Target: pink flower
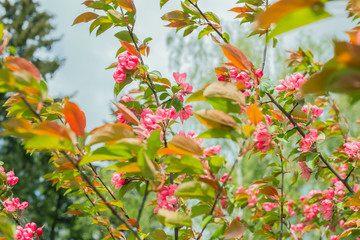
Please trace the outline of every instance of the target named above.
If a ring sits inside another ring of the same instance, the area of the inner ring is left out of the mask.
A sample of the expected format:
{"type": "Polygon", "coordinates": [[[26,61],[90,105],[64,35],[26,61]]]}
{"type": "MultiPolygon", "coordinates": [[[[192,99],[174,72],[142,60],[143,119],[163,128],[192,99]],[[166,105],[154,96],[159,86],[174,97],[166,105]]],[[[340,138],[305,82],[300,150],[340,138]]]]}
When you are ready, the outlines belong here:
{"type": "Polygon", "coordinates": [[[304,105],[301,110],[305,112],[306,113],[308,113],[308,105],[304,105]]]}
{"type": "Polygon", "coordinates": [[[203,151],[205,156],[207,157],[210,156],[220,153],[222,147],[220,145],[217,145],[204,149],[204,151],[203,151]]]}
{"type": "Polygon", "coordinates": [[[135,101],[135,99],[127,95],[123,95],[125,96],[121,96],[120,100],[125,101],[123,102],[135,101]]]}
{"type": "Polygon", "coordinates": [[[154,210],[154,213],[156,213],[160,210],[158,209],[165,209],[173,211],[177,210],[175,209],[178,199],[178,198],[174,196],[175,190],[176,190],[178,186],[173,184],[170,184],[170,186],[163,186],[157,194],[157,200],[158,208],[157,206],[154,210]]]}
{"type": "Polygon", "coordinates": [[[177,113],[177,116],[181,118],[180,119],[183,124],[184,120],[186,120],[191,116],[193,115],[192,106],[193,105],[188,105],[186,106],[181,110],[177,113]]]}
{"type": "Polygon", "coordinates": [[[246,190],[245,191],[249,196],[248,200],[248,204],[247,208],[249,208],[253,206],[257,203],[257,196],[259,192],[259,189],[257,185],[253,185],[246,190]]]}
{"type": "Polygon", "coordinates": [[[226,209],[227,203],[226,199],[228,198],[226,196],[222,196],[222,199],[220,200],[222,208],[225,209],[226,209]]]}
{"type": "Polygon", "coordinates": [[[29,223],[25,225],[25,228],[30,228],[34,233],[36,230],[36,223],[32,222],[33,223],[29,223]]]}
{"type": "Polygon", "coordinates": [[[126,75],[123,68],[119,68],[119,66],[115,71],[113,75],[113,77],[115,81],[115,82],[120,83],[126,78],[126,75]]]}
{"type": "Polygon", "coordinates": [[[11,201],[7,200],[4,202],[5,208],[7,211],[12,212],[16,211],[20,204],[19,199],[20,198],[13,198],[11,201]]]}
{"type": "Polygon", "coordinates": [[[23,228],[21,226],[17,226],[17,229],[15,235],[16,233],[15,237],[15,240],[32,240],[33,238],[34,232],[31,228],[27,227],[23,228]]]}
{"type": "Polygon", "coordinates": [[[324,220],[328,220],[328,221],[332,219],[333,213],[332,208],[333,204],[332,204],[331,200],[327,199],[322,201],[320,207],[320,211],[323,215],[324,220]]]}
{"type": "Polygon", "coordinates": [[[156,116],[159,117],[158,123],[167,121],[168,120],[173,119],[176,115],[176,111],[174,107],[168,108],[169,109],[158,107],[155,113],[156,116]]]}
{"type": "Polygon", "coordinates": [[[290,90],[300,90],[301,85],[305,83],[307,81],[303,76],[303,75],[299,73],[295,73],[290,76],[286,76],[285,80],[280,80],[281,85],[276,86],[275,90],[279,91],[290,90]]]}
{"type": "MultiPolygon", "coordinates": [[[[227,173],[223,174],[223,175],[220,180],[220,182],[225,182],[225,181],[228,176],[228,174],[227,173]]],[[[228,181],[231,181],[232,179],[231,175],[228,179],[228,181]]]]}
{"type": "Polygon", "coordinates": [[[332,235],[331,237],[330,235],[330,240],[338,240],[341,238],[337,235],[332,235]]]}
{"type": "Polygon", "coordinates": [[[303,223],[299,223],[295,225],[291,225],[291,229],[294,231],[296,231],[301,232],[304,228],[304,224],[303,223]]]}
{"type": "Polygon", "coordinates": [[[18,209],[22,210],[26,209],[29,205],[29,203],[27,202],[22,202],[18,207],[18,209]]]}
{"type": "Polygon", "coordinates": [[[339,181],[335,183],[335,194],[343,197],[344,195],[344,194],[343,190],[345,189],[345,185],[340,181],[339,181]]]}
{"type": "Polygon", "coordinates": [[[227,78],[225,76],[218,74],[216,74],[218,81],[227,81],[227,78]]]}
{"type": "Polygon", "coordinates": [[[278,207],[279,205],[278,203],[270,202],[266,202],[264,203],[263,204],[263,209],[268,212],[271,211],[273,210],[271,209],[278,207]]]}
{"type": "Polygon", "coordinates": [[[13,171],[8,171],[10,172],[6,173],[7,177],[7,182],[10,183],[8,184],[12,186],[14,185],[18,182],[19,178],[17,177],[15,177],[15,175],[13,171]]]}
{"type": "Polygon", "coordinates": [[[353,140],[352,141],[344,144],[343,145],[345,153],[347,154],[349,158],[358,158],[359,156],[358,151],[359,153],[360,145],[358,142],[357,142],[353,140]]]}
{"type": "Polygon", "coordinates": [[[270,116],[268,115],[264,115],[265,120],[268,125],[271,126],[272,124],[272,120],[270,116]]]}
{"type": "Polygon", "coordinates": [[[43,228],[38,228],[36,231],[37,237],[41,237],[43,233],[43,228]]]}
{"type": "Polygon", "coordinates": [[[301,174],[301,178],[306,179],[307,179],[306,182],[308,182],[311,174],[312,172],[312,170],[308,167],[304,161],[298,163],[301,168],[302,173],[301,174]]]}
{"type": "Polygon", "coordinates": [[[138,57],[135,56],[130,53],[131,52],[126,51],[118,56],[118,61],[120,66],[124,69],[124,68],[128,70],[132,70],[136,68],[139,61],[138,57]]]}
{"type": "Polygon", "coordinates": [[[113,175],[111,182],[111,184],[115,185],[115,188],[118,188],[116,189],[120,188],[125,185],[125,179],[123,178],[122,177],[124,173],[116,173],[116,171],[113,175]]]}
{"type": "Polygon", "coordinates": [[[178,92],[183,96],[187,96],[185,95],[188,94],[192,93],[193,87],[193,86],[188,83],[184,83],[180,85],[180,87],[184,87],[178,92]]]}
{"type": "Polygon", "coordinates": [[[0,171],[5,173],[5,171],[3,167],[1,165],[0,167],[0,171]]]}
{"type": "Polygon", "coordinates": [[[318,107],[314,105],[313,107],[312,105],[312,111],[313,117],[317,117],[321,116],[321,115],[323,112],[323,108],[318,108],[318,107]]]}
{"type": "Polygon", "coordinates": [[[330,199],[330,200],[334,198],[335,194],[335,192],[333,188],[329,188],[329,190],[324,190],[324,194],[326,199],[330,199]]]}
{"type": "Polygon", "coordinates": [[[296,213],[297,212],[293,211],[292,206],[294,203],[294,201],[290,200],[285,204],[288,206],[288,212],[290,217],[294,216],[296,213]]]}
{"type": "Polygon", "coordinates": [[[305,205],[304,210],[304,217],[305,221],[307,221],[311,220],[315,218],[317,213],[319,212],[319,204],[315,203],[317,204],[311,205],[313,206],[305,205]]]}
{"type": "Polygon", "coordinates": [[[264,152],[268,151],[270,146],[271,140],[271,135],[268,131],[264,123],[262,122],[260,122],[257,127],[259,128],[254,132],[254,139],[256,143],[256,147],[262,152],[264,152]]]}
{"type": "Polygon", "coordinates": [[[310,134],[308,134],[299,142],[300,148],[297,150],[304,152],[310,152],[312,144],[315,142],[318,136],[318,131],[314,129],[310,129],[310,134]]]}
{"type": "Polygon", "coordinates": [[[257,69],[255,72],[255,76],[259,78],[261,78],[263,75],[263,71],[261,69],[257,69]]]}
{"type": "Polygon", "coordinates": [[[196,141],[196,142],[200,147],[204,139],[197,138],[198,135],[192,130],[187,132],[187,134],[185,134],[182,130],[176,135],[180,135],[185,136],[195,141],[196,141]]]}
{"type": "Polygon", "coordinates": [[[236,67],[231,67],[230,72],[229,70],[229,75],[232,79],[236,79],[236,78],[238,74],[237,70],[236,72],[236,67]]]}
{"type": "Polygon", "coordinates": [[[175,72],[174,71],[173,76],[178,85],[181,85],[186,79],[187,75],[186,73],[182,73],[180,74],[179,72],[175,72]]]}

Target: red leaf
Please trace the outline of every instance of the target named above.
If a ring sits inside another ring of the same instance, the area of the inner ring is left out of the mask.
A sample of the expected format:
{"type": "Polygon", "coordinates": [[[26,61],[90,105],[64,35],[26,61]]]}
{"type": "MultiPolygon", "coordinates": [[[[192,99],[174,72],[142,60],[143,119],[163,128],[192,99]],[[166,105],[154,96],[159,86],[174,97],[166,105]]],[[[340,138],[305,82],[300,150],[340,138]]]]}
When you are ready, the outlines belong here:
{"type": "Polygon", "coordinates": [[[120,111],[123,115],[126,120],[132,123],[136,124],[140,124],[139,120],[137,118],[134,113],[130,111],[127,107],[120,103],[114,103],[114,104],[120,111]]]}
{"type": "Polygon", "coordinates": [[[117,0],[118,5],[126,10],[130,12],[135,11],[136,11],[135,5],[134,4],[132,0],[117,0]]]}
{"type": "Polygon", "coordinates": [[[140,58],[140,54],[139,53],[135,47],[129,43],[124,41],[120,41],[122,46],[129,52],[133,55],[138,56],[136,57],[140,58]]]}
{"type": "Polygon", "coordinates": [[[63,112],[65,119],[65,120],[69,125],[72,130],[79,136],[83,137],[85,132],[86,122],[86,120],[84,112],[80,110],[80,109],[76,103],[70,102],[66,99],[65,98],[65,102],[63,112]]]}
{"type": "Polygon", "coordinates": [[[238,48],[230,44],[220,44],[225,56],[227,57],[229,61],[237,67],[243,70],[247,70],[250,72],[252,72],[253,65],[245,55],[245,54],[241,52],[238,48]]]}
{"type": "Polygon", "coordinates": [[[6,58],[4,62],[5,66],[10,70],[15,71],[24,71],[28,72],[32,74],[34,78],[40,81],[41,78],[39,70],[30,62],[27,60],[23,58],[11,56],[10,56],[6,58]]]}
{"type": "Polygon", "coordinates": [[[74,20],[73,25],[83,22],[88,22],[97,18],[99,15],[95,13],[91,12],[86,12],[80,15],[74,20]]]}

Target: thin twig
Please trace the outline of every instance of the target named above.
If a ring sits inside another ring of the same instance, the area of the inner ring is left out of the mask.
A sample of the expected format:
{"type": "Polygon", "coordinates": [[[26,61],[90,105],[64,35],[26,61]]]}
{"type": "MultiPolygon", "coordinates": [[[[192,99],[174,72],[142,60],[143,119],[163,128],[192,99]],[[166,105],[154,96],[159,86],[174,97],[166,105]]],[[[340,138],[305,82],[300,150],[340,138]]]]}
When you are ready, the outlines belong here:
{"type": "MultiPolygon", "coordinates": [[[[73,158],[72,158],[64,151],[60,151],[76,168],[82,176],[86,182],[90,185],[92,189],[103,201],[113,214],[115,216],[122,222],[124,223],[129,230],[133,232],[133,233],[137,239],[142,240],[139,236],[136,227],[135,229],[127,222],[125,218],[118,213],[109,203],[103,195],[101,194],[88,177],[81,169],[77,162],[75,162],[73,158]]],[[[23,100],[32,112],[37,116],[40,121],[42,121],[41,117],[29,103],[26,99],[27,98],[22,98],[23,100]]]]}
{"type": "Polygon", "coordinates": [[[346,182],[354,170],[355,169],[354,166],[345,178],[345,180],[346,182]]]}
{"type": "Polygon", "coordinates": [[[297,101],[293,108],[289,111],[289,115],[293,114],[292,113],[298,105],[299,104],[297,101]]]}
{"type": "MultiPolygon", "coordinates": [[[[15,214],[11,214],[12,218],[12,219],[17,225],[21,226],[21,224],[19,220],[20,219],[18,219],[13,215],[15,214]]],[[[3,208],[5,209],[5,205],[1,199],[0,198],[0,203],[3,208]]]]}
{"type": "MultiPolygon", "coordinates": [[[[99,174],[97,172],[93,165],[90,162],[89,165],[92,170],[95,174],[97,178],[101,183],[107,191],[112,197],[114,200],[118,200],[117,199],[114,195],[113,193],[103,181],[99,174]]],[[[124,216],[128,219],[130,219],[130,218],[122,207],[120,207],[121,210],[124,216]]]]}
{"type": "Polygon", "coordinates": [[[25,96],[21,93],[20,92],[20,96],[21,98],[31,111],[39,120],[41,122],[42,122],[42,118],[41,117],[30,103],[26,100],[25,96]]]}
{"type": "MultiPolygon", "coordinates": [[[[238,157],[236,160],[235,160],[228,174],[228,175],[221,186],[219,188],[216,195],[214,202],[210,211],[208,215],[212,215],[214,211],[218,201],[222,193],[222,191],[227,183],[229,178],[231,175],[235,167],[242,155],[240,151],[238,157]]],[[[197,238],[197,240],[199,240],[202,236],[203,233],[207,226],[210,221],[208,221],[204,226],[201,231],[197,238]]]]}
{"type": "Polygon", "coordinates": [[[222,34],[209,20],[201,10],[198,6],[196,2],[195,4],[190,0],[188,0],[191,4],[192,5],[198,10],[201,15],[205,20],[210,27],[213,28],[216,33],[222,38],[225,43],[228,43],[228,41],[224,38],[222,34]]]}
{"type": "MultiPolygon", "coordinates": [[[[93,206],[94,207],[95,207],[95,203],[91,200],[90,196],[85,192],[83,192],[87,198],[93,206]]],[[[107,225],[106,227],[109,233],[112,237],[114,240],[115,240],[115,238],[112,233],[109,227],[107,225]]],[[[101,215],[97,210],[96,214],[99,216],[101,216],[101,215]]]]}
{"type": "MultiPolygon", "coordinates": [[[[268,38],[268,29],[266,29],[265,38],[265,44],[263,53],[263,57],[262,68],[261,66],[262,71],[264,71],[266,59],[267,54],[268,38]]],[[[268,6],[268,0],[266,0],[266,3],[265,8],[269,7],[268,6]]]]}
{"type": "MultiPolygon", "coordinates": [[[[295,121],[291,115],[281,106],[269,92],[265,93],[277,107],[289,120],[293,125],[295,129],[299,132],[302,137],[305,138],[306,134],[304,132],[295,121]]],[[[332,173],[343,183],[348,190],[349,192],[354,193],[354,191],[352,188],[345,179],[340,176],[340,175],[324,157],[320,151],[319,152],[315,146],[315,151],[318,155],[321,160],[332,173]]]]}
{"type": "Polygon", "coordinates": [[[141,205],[139,209],[137,218],[136,225],[135,227],[139,227],[140,223],[141,215],[144,208],[147,197],[149,193],[148,189],[149,183],[149,181],[146,181],[146,183],[144,197],[143,197],[141,205]]]}
{"type": "Polygon", "coordinates": [[[280,222],[281,220],[280,225],[281,223],[280,228],[280,240],[282,240],[283,234],[283,215],[284,197],[283,188],[284,190],[284,174],[283,159],[281,155],[280,154],[281,166],[281,174],[282,178],[281,187],[281,211],[280,222]]]}
{"type": "MultiPolygon", "coordinates": [[[[156,101],[157,105],[157,106],[161,106],[159,99],[157,95],[157,93],[155,89],[153,81],[151,79],[149,74],[147,73],[146,72],[147,78],[149,82],[146,82],[149,87],[152,91],[156,101]]],[[[131,30],[128,24],[126,24],[127,29],[130,35],[135,47],[138,52],[140,57],[140,61],[142,65],[145,65],[139,48],[134,36],[132,29],[131,30]]],[[[124,15],[124,12],[121,6],[119,6],[122,14],[124,15]]]]}

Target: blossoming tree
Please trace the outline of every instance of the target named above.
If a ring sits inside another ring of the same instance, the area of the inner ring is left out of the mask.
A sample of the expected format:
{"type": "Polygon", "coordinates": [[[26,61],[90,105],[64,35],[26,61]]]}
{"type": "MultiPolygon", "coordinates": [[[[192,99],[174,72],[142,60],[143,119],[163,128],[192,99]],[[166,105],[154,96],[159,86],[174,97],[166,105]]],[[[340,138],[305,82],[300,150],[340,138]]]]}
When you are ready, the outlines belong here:
{"type": "MultiPolygon", "coordinates": [[[[360,236],[359,221],[360,192],[357,174],[360,144],[356,136],[351,136],[348,122],[329,92],[349,93],[356,100],[359,91],[360,33],[358,27],[349,32],[350,42],[335,42],[334,57],[323,65],[315,62],[312,55],[305,51],[292,52],[290,60],[296,71],[278,84],[270,84],[263,72],[266,61],[267,43],[278,35],[298,27],[331,16],[324,8],[326,1],[314,0],[281,0],[269,5],[267,1],[259,0],[238,1],[239,5],[232,9],[243,22],[251,22],[255,29],[252,35],[264,36],[263,64],[257,67],[236,47],[230,44],[230,36],[222,30],[218,16],[212,12],[204,12],[196,0],[181,1],[182,10],[174,10],[161,17],[169,26],[183,31],[184,37],[199,29],[199,38],[209,36],[222,50],[229,62],[214,67],[218,81],[209,84],[200,89],[194,89],[187,81],[187,73],[174,73],[170,80],[151,70],[145,64],[144,59],[149,53],[151,37],[140,41],[133,31],[136,17],[136,7],[132,0],[89,0],[82,3],[91,10],[74,19],[74,24],[91,21],[90,30],[98,35],[113,27],[120,29],[116,35],[121,45],[117,53],[117,61],[108,67],[114,71],[114,92],[117,97],[126,88],[129,95],[122,95],[116,103],[117,123],[103,125],[87,132],[85,115],[75,103],[66,98],[60,102],[54,101],[48,93],[46,84],[35,67],[24,59],[10,56],[3,59],[4,68],[0,70],[0,91],[10,93],[6,105],[9,119],[2,124],[6,131],[1,134],[22,138],[24,146],[29,152],[49,151],[56,170],[45,176],[55,187],[67,189],[66,196],[83,198],[86,204],[73,204],[67,213],[89,218],[103,229],[103,239],[302,239],[311,236],[330,239],[355,239],[360,236]],[[260,159],[268,156],[271,162],[267,167],[272,169],[272,175],[253,180],[251,186],[242,186],[232,180],[232,175],[237,163],[250,155],[256,155],[260,159]],[[296,182],[296,169],[289,168],[290,162],[296,162],[303,179],[316,178],[327,186],[321,190],[312,190],[305,196],[294,198],[283,190],[288,184],[284,175],[293,175],[296,182]],[[239,145],[238,157],[232,162],[220,156],[221,146],[217,145],[207,148],[202,147],[204,139],[228,138],[239,145]],[[181,125],[193,115],[209,129],[203,132],[174,132],[172,125],[181,125]],[[136,191],[141,201],[136,216],[128,215],[124,195],[131,190],[136,191]],[[321,149],[321,145],[336,138],[337,147],[329,154],[321,149]],[[142,222],[149,220],[161,223],[162,228],[142,229],[142,222]],[[206,102],[208,107],[195,112],[191,104],[197,101],[206,102]],[[154,214],[150,216],[142,216],[144,208],[151,208],[154,214]],[[108,166],[104,169],[93,162],[105,161],[108,166]],[[107,182],[103,177],[112,170],[111,182],[107,182]],[[131,82],[137,82],[137,89],[128,89],[131,82]],[[285,145],[293,150],[288,154],[284,152],[285,145]],[[151,191],[156,193],[156,198],[149,200],[151,191]],[[316,98],[306,98],[306,94],[316,94],[316,98]],[[289,146],[289,141],[296,141],[296,146],[289,146]]],[[[16,234],[4,233],[4,237],[19,239],[40,239],[43,229],[21,217],[28,204],[12,194],[11,190],[18,180],[13,170],[6,172],[2,166],[0,172],[1,196],[1,214],[13,220],[17,226],[16,234]]],[[[356,21],[359,13],[359,1],[350,0],[346,9],[356,21]]],[[[7,34],[1,36],[3,53],[8,40],[7,34]]],[[[160,7],[166,4],[168,0],[160,0],[160,7]]]]}

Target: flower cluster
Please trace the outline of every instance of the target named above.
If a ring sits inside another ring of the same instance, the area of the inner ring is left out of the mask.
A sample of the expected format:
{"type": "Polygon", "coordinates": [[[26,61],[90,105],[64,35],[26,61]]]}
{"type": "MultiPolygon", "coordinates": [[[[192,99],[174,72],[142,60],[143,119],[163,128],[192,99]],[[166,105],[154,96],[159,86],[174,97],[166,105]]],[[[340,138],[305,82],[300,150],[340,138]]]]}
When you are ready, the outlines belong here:
{"type": "Polygon", "coordinates": [[[311,174],[312,173],[312,169],[307,166],[305,161],[302,161],[298,163],[301,168],[301,178],[306,179],[307,179],[306,182],[308,182],[311,174]]]}
{"type": "Polygon", "coordinates": [[[13,212],[17,210],[17,209],[22,210],[26,209],[29,205],[29,203],[27,202],[22,202],[20,205],[20,201],[19,198],[13,198],[12,200],[8,200],[4,201],[5,209],[10,212],[13,212]]]}
{"type": "Polygon", "coordinates": [[[111,182],[111,184],[115,185],[115,188],[121,188],[124,184],[125,186],[125,179],[123,178],[122,177],[124,173],[116,173],[116,171],[113,175],[111,182]]]}
{"type": "Polygon", "coordinates": [[[132,70],[136,68],[139,61],[138,57],[137,57],[126,51],[118,56],[118,62],[117,67],[113,75],[115,82],[120,83],[126,78],[125,68],[127,70],[132,70]]]}
{"type": "Polygon", "coordinates": [[[269,150],[271,141],[271,135],[268,131],[266,125],[262,122],[260,122],[257,127],[259,128],[254,132],[254,139],[256,143],[256,147],[262,152],[265,152],[269,150]]]}
{"type": "Polygon", "coordinates": [[[300,87],[307,81],[302,74],[298,73],[295,73],[290,76],[286,76],[285,80],[280,80],[280,85],[276,86],[275,89],[275,90],[279,91],[290,90],[300,90],[300,87]]]}
{"type": "Polygon", "coordinates": [[[160,210],[158,209],[165,209],[169,210],[174,211],[176,210],[176,206],[178,199],[178,198],[174,196],[175,190],[176,190],[178,186],[174,184],[170,184],[170,186],[163,186],[157,194],[157,200],[158,208],[157,206],[154,210],[154,213],[156,213],[160,210]]]}
{"type": "MultiPolygon", "coordinates": [[[[16,178],[14,171],[10,171],[6,173],[7,179],[6,179],[9,185],[11,186],[15,185],[18,181],[19,180],[17,176],[16,178]]],[[[0,167],[0,171],[4,173],[5,173],[5,171],[3,167],[1,165],[0,167]]]]}
{"type": "Polygon", "coordinates": [[[25,229],[21,226],[17,226],[16,234],[15,236],[15,240],[32,240],[34,236],[35,233],[36,235],[36,239],[40,238],[41,237],[43,232],[43,228],[37,228],[36,224],[34,223],[29,223],[25,225],[25,229]]]}
{"type": "Polygon", "coordinates": [[[360,156],[359,152],[360,148],[360,143],[354,140],[351,141],[344,144],[343,145],[344,150],[346,154],[347,154],[349,158],[358,159],[360,156]]]}
{"type": "Polygon", "coordinates": [[[174,71],[173,76],[175,80],[178,85],[179,86],[183,88],[178,92],[180,93],[175,96],[179,98],[181,102],[184,102],[184,98],[187,94],[191,94],[193,90],[193,86],[188,83],[184,83],[186,79],[187,75],[188,74],[184,73],[175,72],[174,71]]]}
{"type": "Polygon", "coordinates": [[[297,149],[302,152],[310,152],[312,144],[317,140],[318,134],[318,130],[314,129],[310,129],[310,133],[305,136],[299,143],[299,144],[301,148],[297,149]]]}

